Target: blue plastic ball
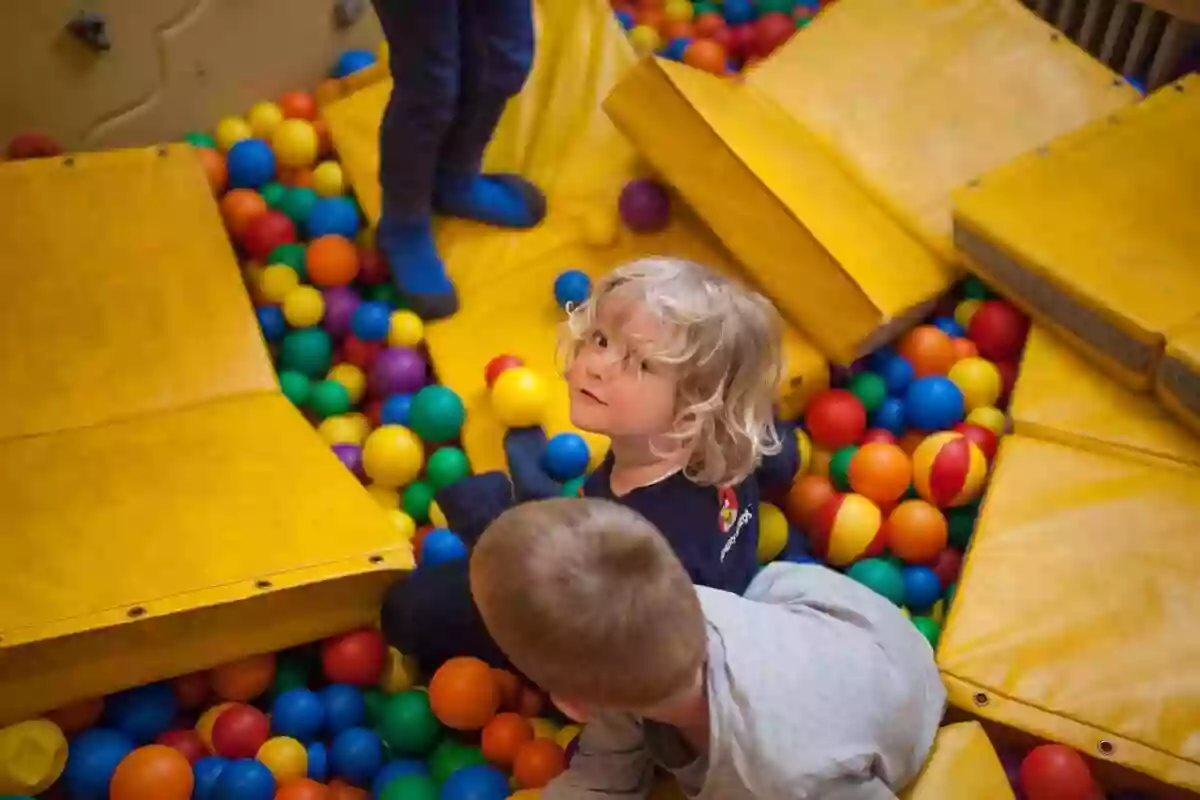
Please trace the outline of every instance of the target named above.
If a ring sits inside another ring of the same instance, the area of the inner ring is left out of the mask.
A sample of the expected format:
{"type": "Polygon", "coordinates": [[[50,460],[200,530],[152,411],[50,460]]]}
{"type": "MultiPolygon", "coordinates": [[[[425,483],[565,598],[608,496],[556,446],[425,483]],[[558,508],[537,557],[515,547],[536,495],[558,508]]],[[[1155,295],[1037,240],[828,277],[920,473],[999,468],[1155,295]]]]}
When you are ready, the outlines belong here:
{"type": "Polygon", "coordinates": [[[268,143],[260,139],[251,138],[238,141],[227,151],[226,159],[229,188],[250,188],[255,189],[272,180],[276,174],[275,156],[268,143]]]}
{"type": "Polygon", "coordinates": [[[443,528],[435,528],[427,533],[422,540],[420,551],[420,562],[422,566],[431,566],[467,558],[468,554],[467,547],[459,537],[450,530],[443,528]]]}
{"type": "Polygon", "coordinates": [[[284,337],[288,328],[285,318],[281,309],[274,306],[264,306],[256,308],[256,314],[264,339],[269,342],[278,342],[284,337]]]}
{"type": "Polygon", "coordinates": [[[693,40],[689,37],[676,37],[668,42],[661,51],[661,56],[666,59],[674,61],[682,61],[685,52],[693,40]]]}
{"type": "Polygon", "coordinates": [[[302,742],[307,742],[317,737],[325,725],[325,710],[321,698],[317,693],[305,688],[298,688],[283,692],[275,700],[271,709],[271,724],[274,735],[290,737],[302,742]]]}
{"type": "Polygon", "coordinates": [[[728,25],[735,26],[744,24],[753,21],[756,16],[756,11],[752,0],[725,0],[722,10],[725,19],[728,25]]]}
{"type": "Polygon", "coordinates": [[[958,386],[944,376],[927,376],[915,380],[910,386],[905,395],[906,418],[910,427],[925,431],[947,430],[964,418],[964,397],[958,386]]]}
{"type": "Polygon", "coordinates": [[[366,716],[365,701],[360,691],[355,687],[344,684],[332,684],[321,690],[320,695],[325,713],[326,729],[332,734],[336,734],[343,730],[364,724],[366,716]]]}
{"type": "Polygon", "coordinates": [[[332,775],[360,787],[370,786],[372,781],[383,765],[384,755],[382,740],[375,731],[360,727],[353,727],[343,731],[335,737],[329,751],[329,762],[332,775]]]}
{"type": "Polygon", "coordinates": [[[902,567],[902,573],[904,588],[904,605],[914,612],[922,612],[928,610],[940,599],[943,590],[937,575],[930,567],[915,565],[902,567]]]}
{"type": "Polygon", "coordinates": [[[954,318],[947,316],[940,316],[932,319],[932,325],[951,337],[964,337],[966,333],[954,318]]]}
{"type": "Polygon", "coordinates": [[[632,14],[625,11],[617,11],[616,16],[623,29],[627,31],[632,29],[635,24],[635,20],[632,14]]]}
{"type": "Polygon", "coordinates": [[[106,728],[92,728],[81,733],[70,742],[67,762],[61,779],[70,800],[108,800],[110,779],[117,766],[135,747],[134,741],[124,733],[106,728]]]}
{"type": "Polygon", "coordinates": [[[307,776],[314,780],[323,782],[328,779],[328,752],[325,744],[321,742],[313,742],[307,746],[307,776]]]}
{"type": "Polygon", "coordinates": [[[548,440],[542,454],[542,468],[557,481],[566,481],[582,475],[588,466],[590,454],[586,441],[576,433],[567,432],[558,434],[548,440]]]}
{"type": "Polygon", "coordinates": [[[375,54],[366,50],[347,50],[340,55],[331,72],[331,77],[338,78],[343,78],[353,73],[371,66],[376,62],[375,54]]]}
{"type": "Polygon", "coordinates": [[[238,759],[228,763],[220,772],[213,788],[212,800],[273,800],[276,788],[274,776],[265,765],[255,759],[238,759]]]}
{"type": "Polygon", "coordinates": [[[334,234],[353,240],[358,232],[359,224],[359,216],[357,206],[349,197],[340,196],[321,199],[314,204],[305,222],[307,234],[311,238],[334,234]]]}
{"type": "Polygon", "coordinates": [[[380,800],[384,790],[391,781],[406,775],[429,775],[428,770],[423,762],[413,759],[398,759],[390,762],[383,766],[376,775],[372,783],[372,795],[375,800],[380,800]]]}
{"type": "Polygon", "coordinates": [[[106,699],[104,718],[108,726],[127,735],[138,745],[151,743],[158,736],[171,728],[177,712],[177,701],[171,686],[166,683],[156,683],[136,687],[110,696],[106,699]]]}
{"type": "Polygon", "coordinates": [[[389,396],[382,405],[380,411],[380,422],[384,425],[398,425],[407,426],[411,409],[413,395],[401,393],[389,396]]]}
{"type": "Polygon", "coordinates": [[[879,348],[866,356],[863,360],[865,368],[871,371],[879,372],[884,364],[894,358],[898,357],[898,354],[892,346],[885,346],[879,348]]]}
{"type": "Polygon", "coordinates": [[[591,280],[587,274],[579,270],[569,270],[559,274],[554,283],[554,292],[556,301],[560,307],[566,308],[582,304],[588,297],[591,291],[591,280]]]}
{"type": "Polygon", "coordinates": [[[888,394],[902,398],[915,377],[915,370],[909,361],[897,355],[881,364],[877,373],[884,381],[888,394]]]}
{"type": "Polygon", "coordinates": [[[907,430],[905,401],[895,397],[888,396],[869,418],[870,427],[887,430],[897,437],[902,436],[907,430]]]}
{"type": "Polygon", "coordinates": [[[390,326],[391,308],[385,303],[374,301],[366,301],[361,303],[356,307],[351,319],[351,328],[354,335],[361,340],[366,342],[386,340],[390,326]]]}
{"type": "Polygon", "coordinates": [[[209,756],[200,759],[193,765],[194,785],[192,796],[192,800],[213,800],[216,783],[221,773],[231,760],[217,756],[209,756]]]}
{"type": "Polygon", "coordinates": [[[486,764],[478,764],[461,768],[453,773],[442,786],[440,800],[503,800],[509,796],[510,792],[508,780],[504,774],[494,767],[486,764]]]}

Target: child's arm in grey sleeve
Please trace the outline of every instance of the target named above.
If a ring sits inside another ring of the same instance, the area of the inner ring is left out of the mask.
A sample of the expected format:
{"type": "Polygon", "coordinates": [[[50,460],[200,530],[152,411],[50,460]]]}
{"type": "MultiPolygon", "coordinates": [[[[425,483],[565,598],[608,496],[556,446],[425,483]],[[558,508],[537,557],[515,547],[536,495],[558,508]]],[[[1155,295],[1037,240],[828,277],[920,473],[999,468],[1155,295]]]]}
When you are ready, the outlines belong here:
{"type": "Polygon", "coordinates": [[[580,736],[579,747],[571,762],[570,768],[547,786],[542,793],[542,800],[587,800],[592,798],[608,800],[646,800],[653,781],[652,763],[645,747],[641,723],[628,715],[600,715],[588,722],[580,736]]]}

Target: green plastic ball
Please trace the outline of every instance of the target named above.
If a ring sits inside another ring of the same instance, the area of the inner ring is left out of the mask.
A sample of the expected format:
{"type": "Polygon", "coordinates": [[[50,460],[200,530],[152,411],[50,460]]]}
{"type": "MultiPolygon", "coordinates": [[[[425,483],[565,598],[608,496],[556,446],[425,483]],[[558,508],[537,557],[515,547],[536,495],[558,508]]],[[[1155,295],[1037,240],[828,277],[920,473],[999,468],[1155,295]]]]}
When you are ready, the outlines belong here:
{"type": "Polygon", "coordinates": [[[914,483],[910,483],[907,489],[901,499],[903,500],[916,499],[920,499],[914,483]]]}
{"type": "Polygon", "coordinates": [[[268,182],[258,190],[270,209],[278,209],[280,203],[286,194],[288,190],[283,184],[276,182],[268,182]]]}
{"type": "Polygon", "coordinates": [[[278,264],[283,264],[293,269],[302,281],[307,280],[306,265],[306,246],[299,243],[288,243],[277,246],[269,253],[264,266],[278,264]]]}
{"type": "Polygon", "coordinates": [[[349,392],[342,383],[327,379],[314,384],[309,396],[308,407],[320,420],[348,412],[352,405],[349,392]]]}
{"type": "Polygon", "coordinates": [[[365,293],[365,298],[370,301],[383,303],[386,304],[394,310],[399,310],[404,307],[400,302],[397,291],[394,286],[389,283],[385,283],[369,287],[365,293]]]}
{"type": "Polygon", "coordinates": [[[461,448],[453,446],[443,446],[430,455],[426,464],[426,478],[435,492],[447,487],[466,477],[470,472],[469,460],[461,448]]]}
{"type": "Polygon", "coordinates": [[[948,587],[944,595],[946,609],[948,610],[953,603],[957,590],[957,581],[948,587]]]}
{"type": "Polygon", "coordinates": [[[412,398],[410,409],[408,426],[426,443],[439,444],[455,440],[459,436],[465,417],[465,407],[458,394],[447,386],[434,384],[420,389],[412,398]]]}
{"type": "Polygon", "coordinates": [[[313,189],[306,187],[289,187],[280,200],[277,209],[288,217],[299,228],[303,228],[313,208],[320,198],[313,189]]]}
{"type": "Polygon", "coordinates": [[[431,709],[428,693],[417,690],[410,690],[394,694],[386,699],[377,729],[381,737],[397,755],[421,757],[433,750],[442,736],[443,728],[431,709]]]}
{"type": "Polygon", "coordinates": [[[904,601],[904,582],[901,570],[889,561],[879,558],[867,558],[852,564],[846,572],[847,576],[872,590],[898,606],[904,601]]]}
{"type": "Polygon", "coordinates": [[[563,483],[560,492],[561,496],[574,498],[579,496],[583,485],[587,478],[587,474],[570,479],[563,483]]]}
{"type": "Polygon", "coordinates": [[[792,15],[795,4],[794,0],[758,0],[757,7],[760,16],[772,13],[782,13],[792,15]]]}
{"type": "Polygon", "coordinates": [[[328,334],[319,328],[305,328],[292,331],[286,334],[280,346],[279,361],[281,370],[294,370],[314,379],[322,379],[330,368],[332,359],[332,343],[328,334]]]}
{"type": "Polygon", "coordinates": [[[950,545],[961,550],[965,550],[970,542],[974,530],[979,509],[978,502],[943,510],[948,524],[948,540],[950,545]]]}
{"type": "Polygon", "coordinates": [[[278,377],[282,392],[287,399],[294,405],[298,407],[304,406],[308,401],[311,389],[311,382],[307,376],[298,372],[288,370],[280,373],[278,377]]]}
{"type": "Polygon", "coordinates": [[[419,774],[403,774],[388,782],[378,796],[380,800],[438,800],[440,792],[438,785],[432,778],[419,774]]]}
{"type": "Polygon", "coordinates": [[[961,286],[963,295],[965,299],[984,300],[989,299],[992,295],[987,286],[977,277],[972,276],[964,279],[961,286]]]}
{"type": "Polygon", "coordinates": [[[201,148],[216,149],[217,145],[213,137],[206,133],[197,131],[184,134],[184,140],[195,147],[201,148]]]}
{"type": "Polygon", "coordinates": [[[829,468],[829,477],[836,489],[843,492],[850,491],[848,472],[851,460],[858,448],[854,446],[848,446],[837,449],[831,456],[829,468]]]}
{"type": "Polygon", "coordinates": [[[925,616],[915,616],[910,620],[917,629],[926,639],[932,648],[936,649],[941,633],[941,626],[932,618],[925,616]]]}
{"type": "Polygon", "coordinates": [[[428,522],[430,507],[434,499],[434,488],[428,483],[420,479],[409,484],[403,491],[401,503],[402,510],[420,525],[428,522]]]}
{"type": "Polygon", "coordinates": [[[444,739],[434,750],[429,759],[430,772],[435,781],[443,783],[453,774],[462,768],[486,763],[486,759],[477,747],[460,744],[451,739],[444,739]]]}
{"type": "Polygon", "coordinates": [[[367,725],[372,728],[377,726],[381,722],[386,704],[387,699],[381,690],[377,687],[368,687],[362,691],[365,706],[367,725]]]}
{"type": "Polygon", "coordinates": [[[307,659],[297,654],[286,653],[280,655],[277,660],[275,676],[267,697],[272,700],[279,695],[289,690],[307,687],[310,679],[311,671],[311,664],[307,659]]]}
{"type": "Polygon", "coordinates": [[[702,14],[710,13],[717,14],[721,13],[719,4],[708,0],[701,0],[693,3],[693,18],[698,17],[702,14]]]}
{"type": "Polygon", "coordinates": [[[886,384],[882,377],[872,372],[861,372],[853,377],[850,382],[848,388],[860,401],[867,412],[872,413],[881,406],[887,395],[887,389],[886,384]]]}

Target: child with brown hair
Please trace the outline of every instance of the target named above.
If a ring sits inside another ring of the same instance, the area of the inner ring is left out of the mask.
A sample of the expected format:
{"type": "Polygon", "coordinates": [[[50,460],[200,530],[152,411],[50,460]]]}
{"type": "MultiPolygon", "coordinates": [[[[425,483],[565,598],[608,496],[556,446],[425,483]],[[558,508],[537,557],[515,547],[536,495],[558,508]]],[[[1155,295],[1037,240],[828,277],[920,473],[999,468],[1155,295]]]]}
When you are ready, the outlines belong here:
{"type": "Polygon", "coordinates": [[[666,539],[642,516],[620,504],[594,499],[556,499],[522,504],[504,513],[483,533],[470,559],[470,589],[489,632],[518,669],[548,692],[561,711],[586,725],[569,770],[542,791],[543,800],[647,798],[655,766],[673,774],[688,797],[721,800],[737,798],[819,798],[823,800],[873,800],[893,797],[915,776],[931,748],[946,697],[928,643],[891,602],[838,573],[817,565],[773,564],[757,575],[743,596],[694,585],[666,539]]]}

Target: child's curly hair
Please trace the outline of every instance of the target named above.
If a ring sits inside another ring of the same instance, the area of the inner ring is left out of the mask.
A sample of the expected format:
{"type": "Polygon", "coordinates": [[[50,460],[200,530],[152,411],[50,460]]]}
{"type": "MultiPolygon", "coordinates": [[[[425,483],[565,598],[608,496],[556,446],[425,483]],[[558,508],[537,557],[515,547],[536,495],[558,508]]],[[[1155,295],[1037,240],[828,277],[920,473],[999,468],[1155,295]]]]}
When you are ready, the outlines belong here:
{"type": "Polygon", "coordinates": [[[696,263],[676,258],[654,257],[627,263],[598,281],[588,301],[571,310],[562,337],[562,351],[567,367],[595,330],[598,308],[611,298],[631,301],[654,316],[668,332],[663,341],[648,343],[647,357],[677,370],[678,378],[675,419],[670,436],[691,454],[684,473],[698,484],[719,486],[739,483],[755,470],[764,456],[777,453],[782,446],[774,425],[773,404],[782,374],[781,320],[768,299],[696,263]]]}

